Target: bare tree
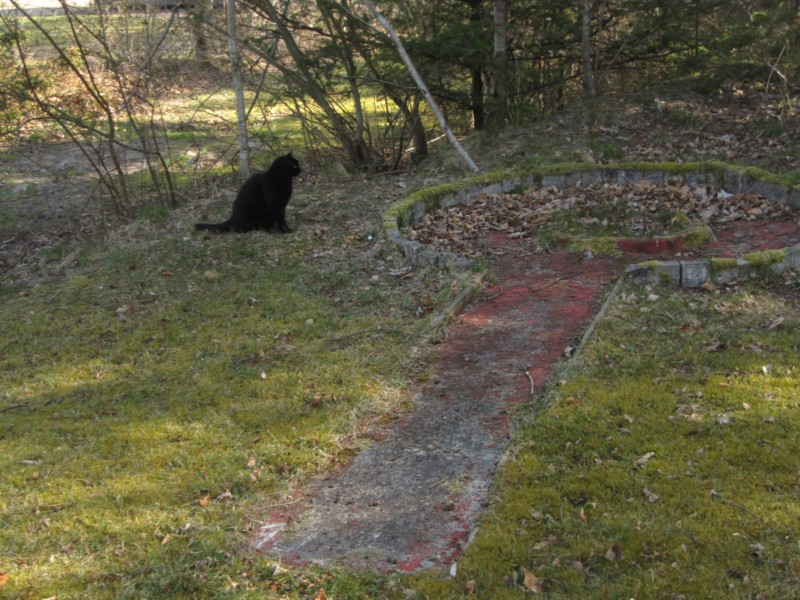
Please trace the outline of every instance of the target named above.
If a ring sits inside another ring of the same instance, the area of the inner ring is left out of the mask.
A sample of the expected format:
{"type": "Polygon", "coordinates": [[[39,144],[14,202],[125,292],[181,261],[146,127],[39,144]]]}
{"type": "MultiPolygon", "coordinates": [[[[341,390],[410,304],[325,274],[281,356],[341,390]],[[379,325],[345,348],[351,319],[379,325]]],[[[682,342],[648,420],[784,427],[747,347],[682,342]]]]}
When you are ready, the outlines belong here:
{"type": "Polygon", "coordinates": [[[137,205],[132,194],[130,175],[138,171],[148,175],[150,180],[140,178],[143,203],[158,202],[167,206],[176,206],[176,191],[169,158],[169,146],[158,98],[159,94],[152,71],[154,60],[174,21],[171,16],[164,26],[163,34],[155,39],[152,45],[141,46],[125,43],[130,40],[126,19],[110,18],[104,11],[88,17],[78,13],[64,0],[60,0],[66,31],[55,34],[39,19],[30,14],[15,0],[9,0],[18,13],[34,27],[56,56],[56,60],[48,64],[30,54],[19,36],[15,37],[16,53],[20,71],[28,96],[25,100],[32,103],[43,117],[59,127],[82,154],[96,175],[104,194],[101,198],[118,214],[129,217],[136,213],[137,205]],[[70,80],[73,89],[67,89],[57,77],[41,77],[47,68],[63,69],[61,79],[70,80]]]}
{"type": "MultiPolygon", "coordinates": [[[[359,166],[364,164],[363,149],[357,138],[353,136],[353,124],[345,114],[337,109],[335,102],[318,77],[315,71],[315,64],[304,51],[293,34],[290,22],[277,8],[271,0],[259,0],[258,6],[275,26],[277,35],[282,41],[291,60],[285,60],[285,56],[280,56],[270,52],[261,52],[261,57],[268,61],[271,66],[279,71],[287,82],[296,86],[322,110],[327,126],[342,145],[351,163],[359,166]]],[[[305,98],[295,98],[296,102],[307,102],[305,98]]]]}

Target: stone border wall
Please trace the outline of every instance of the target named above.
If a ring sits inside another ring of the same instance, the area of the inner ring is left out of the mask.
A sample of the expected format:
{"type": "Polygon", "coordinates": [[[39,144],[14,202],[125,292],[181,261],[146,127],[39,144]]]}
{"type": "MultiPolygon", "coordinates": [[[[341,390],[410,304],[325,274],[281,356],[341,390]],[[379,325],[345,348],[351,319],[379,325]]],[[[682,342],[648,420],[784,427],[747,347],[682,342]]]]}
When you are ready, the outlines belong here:
{"type": "Polygon", "coordinates": [[[625,270],[625,275],[629,278],[645,283],[669,283],[679,285],[685,288],[697,288],[709,283],[724,284],[770,274],[779,275],[788,269],[800,269],[800,243],[788,248],[753,253],[741,258],[725,258],[697,259],[682,261],[652,261],[630,265],[625,270]]]}
{"type": "MultiPolygon", "coordinates": [[[[394,204],[385,215],[383,225],[386,235],[414,266],[433,265],[439,267],[470,267],[474,261],[453,253],[434,250],[401,235],[400,229],[418,222],[427,212],[465,203],[480,195],[519,191],[531,188],[565,187],[598,183],[621,184],[646,180],[656,184],[668,183],[715,187],[734,194],[754,193],[800,209],[800,187],[764,170],[714,162],[710,163],[657,163],[602,165],[588,164],[560,164],[528,170],[494,172],[453,183],[418,190],[394,204]]],[[[778,252],[760,253],[732,261],[723,259],[681,261],[653,261],[629,267],[626,271],[627,276],[644,281],[670,281],[686,287],[698,287],[709,281],[721,283],[753,275],[766,268],[774,272],[800,267],[800,244],[778,252]]]]}

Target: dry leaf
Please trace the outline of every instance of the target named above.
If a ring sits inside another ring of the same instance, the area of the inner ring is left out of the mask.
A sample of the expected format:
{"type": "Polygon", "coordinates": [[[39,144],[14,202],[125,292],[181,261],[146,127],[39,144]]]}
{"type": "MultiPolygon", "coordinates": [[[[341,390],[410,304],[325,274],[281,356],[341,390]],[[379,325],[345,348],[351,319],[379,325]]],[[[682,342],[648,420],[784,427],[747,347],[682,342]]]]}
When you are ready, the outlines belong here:
{"type": "Polygon", "coordinates": [[[606,554],[606,558],[610,561],[617,561],[622,559],[622,550],[618,544],[613,544],[609,549],[606,554]]]}
{"type": "Polygon", "coordinates": [[[541,550],[554,545],[558,542],[558,537],[552,534],[545,538],[533,546],[535,550],[541,550]]]}
{"type": "Polygon", "coordinates": [[[476,584],[475,580],[470,580],[466,582],[465,586],[465,590],[468,595],[470,595],[474,594],[476,586],[476,584]]]}
{"type": "Polygon", "coordinates": [[[201,507],[205,507],[209,504],[210,498],[209,494],[203,498],[201,498],[198,502],[201,507]]]}
{"type": "Polygon", "coordinates": [[[653,503],[658,502],[660,498],[655,494],[647,488],[643,488],[643,493],[649,503],[653,503]]]}
{"type": "Polygon", "coordinates": [[[228,490],[227,490],[221,494],[217,497],[215,499],[216,502],[222,502],[234,499],[233,494],[228,490]]]}
{"type": "Polygon", "coordinates": [[[634,466],[639,467],[645,465],[651,458],[655,456],[655,452],[648,452],[640,457],[634,462],[634,466]]]}
{"type": "Polygon", "coordinates": [[[171,539],[171,534],[167,533],[169,534],[164,535],[164,536],[161,541],[161,545],[163,546],[167,544],[171,539]]]}
{"type": "Polygon", "coordinates": [[[772,331],[775,330],[779,329],[783,326],[785,322],[785,318],[781,316],[777,318],[768,325],[768,330],[772,331]]]}
{"type": "Polygon", "coordinates": [[[316,594],[314,597],[314,600],[328,600],[328,597],[324,589],[320,589],[316,594]]]}
{"type": "Polygon", "coordinates": [[[520,569],[523,571],[523,583],[524,587],[531,591],[535,593],[541,593],[543,590],[540,580],[531,572],[523,568],[520,569]]]}
{"type": "Polygon", "coordinates": [[[716,288],[714,284],[710,282],[704,282],[700,287],[704,290],[708,292],[714,292],[716,288]]]}
{"type": "Polygon", "coordinates": [[[9,575],[6,573],[0,572],[0,586],[4,585],[9,579],[9,575]]]}

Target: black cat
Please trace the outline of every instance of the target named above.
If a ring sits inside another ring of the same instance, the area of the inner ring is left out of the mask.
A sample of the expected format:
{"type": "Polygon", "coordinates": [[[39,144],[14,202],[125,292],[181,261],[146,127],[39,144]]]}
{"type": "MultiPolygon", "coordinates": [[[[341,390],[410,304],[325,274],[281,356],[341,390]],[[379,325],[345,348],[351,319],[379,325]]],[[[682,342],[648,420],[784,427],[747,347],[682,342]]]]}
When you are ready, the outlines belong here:
{"type": "Polygon", "coordinates": [[[198,223],[194,226],[199,230],[246,232],[256,229],[268,230],[275,224],[282,233],[292,232],[285,220],[285,210],[292,193],[292,180],[301,173],[300,165],[290,151],[287,155],[279,156],[266,171],[255,174],[248,178],[241,187],[233,204],[231,217],[227,221],[215,224],[198,223]]]}

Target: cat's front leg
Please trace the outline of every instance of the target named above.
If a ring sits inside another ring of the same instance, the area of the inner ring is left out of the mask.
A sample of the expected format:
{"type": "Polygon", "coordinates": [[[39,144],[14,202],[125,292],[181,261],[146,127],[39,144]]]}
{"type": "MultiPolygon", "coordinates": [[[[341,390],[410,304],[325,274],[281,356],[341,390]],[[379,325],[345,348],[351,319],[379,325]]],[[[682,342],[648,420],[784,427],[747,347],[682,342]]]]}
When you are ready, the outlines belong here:
{"type": "Polygon", "coordinates": [[[290,233],[293,231],[287,224],[285,218],[285,207],[279,211],[276,220],[279,230],[283,233],[290,233]]]}

